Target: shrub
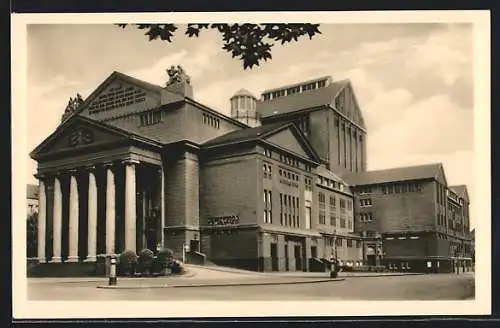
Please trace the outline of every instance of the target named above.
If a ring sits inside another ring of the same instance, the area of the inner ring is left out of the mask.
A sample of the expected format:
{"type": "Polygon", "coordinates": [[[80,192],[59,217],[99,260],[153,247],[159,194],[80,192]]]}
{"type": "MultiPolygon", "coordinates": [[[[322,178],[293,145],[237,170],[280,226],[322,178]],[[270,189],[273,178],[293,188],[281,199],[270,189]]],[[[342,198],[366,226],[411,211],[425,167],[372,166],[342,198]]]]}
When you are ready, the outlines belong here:
{"type": "Polygon", "coordinates": [[[118,258],[118,272],[123,275],[134,275],[135,271],[138,261],[137,255],[132,251],[128,250],[121,253],[118,258]]]}
{"type": "Polygon", "coordinates": [[[138,262],[139,268],[141,273],[149,274],[152,269],[152,268],[154,261],[154,252],[148,249],[144,249],[139,252],[138,257],[138,262]]]}
{"type": "Polygon", "coordinates": [[[163,249],[158,252],[156,260],[156,264],[155,267],[158,268],[158,272],[164,270],[169,266],[169,262],[173,259],[173,251],[169,249],[163,249]]]}

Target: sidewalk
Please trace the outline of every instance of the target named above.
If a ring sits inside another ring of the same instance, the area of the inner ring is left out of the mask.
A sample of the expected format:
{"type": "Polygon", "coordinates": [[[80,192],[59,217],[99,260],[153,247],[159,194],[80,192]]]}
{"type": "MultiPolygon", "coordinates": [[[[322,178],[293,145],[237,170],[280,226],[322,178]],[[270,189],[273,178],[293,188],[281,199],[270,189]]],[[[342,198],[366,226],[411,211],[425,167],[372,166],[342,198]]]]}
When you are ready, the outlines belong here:
{"type": "MultiPolygon", "coordinates": [[[[323,278],[329,276],[329,272],[304,272],[300,271],[284,272],[257,272],[239,269],[225,267],[209,266],[185,265],[191,269],[198,269],[210,271],[223,272],[234,274],[245,275],[275,277],[315,278],[323,278]]],[[[424,273],[398,272],[339,272],[337,277],[379,277],[396,276],[417,275],[421,275],[424,273]]]]}

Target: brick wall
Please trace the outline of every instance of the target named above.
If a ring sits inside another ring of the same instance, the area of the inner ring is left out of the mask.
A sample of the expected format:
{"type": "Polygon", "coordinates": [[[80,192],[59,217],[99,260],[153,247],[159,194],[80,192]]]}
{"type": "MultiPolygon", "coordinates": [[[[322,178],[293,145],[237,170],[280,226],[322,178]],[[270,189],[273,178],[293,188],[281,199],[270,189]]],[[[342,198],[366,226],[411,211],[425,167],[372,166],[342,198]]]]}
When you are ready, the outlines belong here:
{"type": "Polygon", "coordinates": [[[166,202],[165,217],[166,226],[174,226],[183,225],[198,226],[199,214],[199,166],[196,154],[186,152],[179,157],[166,162],[165,187],[165,200],[166,202]]]}
{"type": "Polygon", "coordinates": [[[203,163],[200,179],[201,183],[200,200],[200,211],[201,225],[206,225],[209,217],[232,215],[238,215],[240,220],[240,224],[256,224],[260,215],[259,206],[262,202],[263,197],[257,197],[262,194],[258,188],[258,173],[260,168],[255,154],[249,154],[239,157],[208,160],[203,163]]]}
{"type": "Polygon", "coordinates": [[[356,194],[355,201],[356,222],[355,227],[355,231],[372,231],[387,232],[408,231],[435,230],[436,226],[436,214],[434,182],[422,181],[422,192],[414,192],[383,194],[380,184],[371,186],[371,193],[367,195],[362,195],[356,194]],[[373,213],[373,222],[362,222],[360,219],[360,213],[373,213]],[[372,206],[360,207],[360,199],[372,199],[372,206]]]}

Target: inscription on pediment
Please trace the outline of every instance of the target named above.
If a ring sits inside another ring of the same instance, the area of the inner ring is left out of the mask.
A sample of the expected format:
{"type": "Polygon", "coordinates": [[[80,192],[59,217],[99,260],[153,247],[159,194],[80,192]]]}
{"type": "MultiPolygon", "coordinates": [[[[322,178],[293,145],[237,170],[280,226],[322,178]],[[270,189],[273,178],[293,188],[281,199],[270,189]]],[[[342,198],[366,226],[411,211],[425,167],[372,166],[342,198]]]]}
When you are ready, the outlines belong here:
{"type": "Polygon", "coordinates": [[[133,86],[127,85],[115,84],[109,88],[90,103],[89,108],[89,113],[92,114],[116,109],[136,104],[141,103],[146,101],[146,93],[143,89],[137,88],[133,86]]]}

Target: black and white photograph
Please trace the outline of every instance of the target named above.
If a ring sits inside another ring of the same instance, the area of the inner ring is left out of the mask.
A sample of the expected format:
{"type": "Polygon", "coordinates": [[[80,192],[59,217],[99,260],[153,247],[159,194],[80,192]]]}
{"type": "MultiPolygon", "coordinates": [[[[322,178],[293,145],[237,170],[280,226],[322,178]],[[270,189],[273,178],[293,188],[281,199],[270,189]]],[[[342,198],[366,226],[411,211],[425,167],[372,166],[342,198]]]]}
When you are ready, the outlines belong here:
{"type": "Polygon", "coordinates": [[[14,316],[30,318],[274,316],[351,315],[489,314],[491,293],[489,85],[489,45],[490,19],[488,11],[441,12],[221,13],[175,14],[66,14],[12,15],[13,87],[13,264],[14,316]]]}

